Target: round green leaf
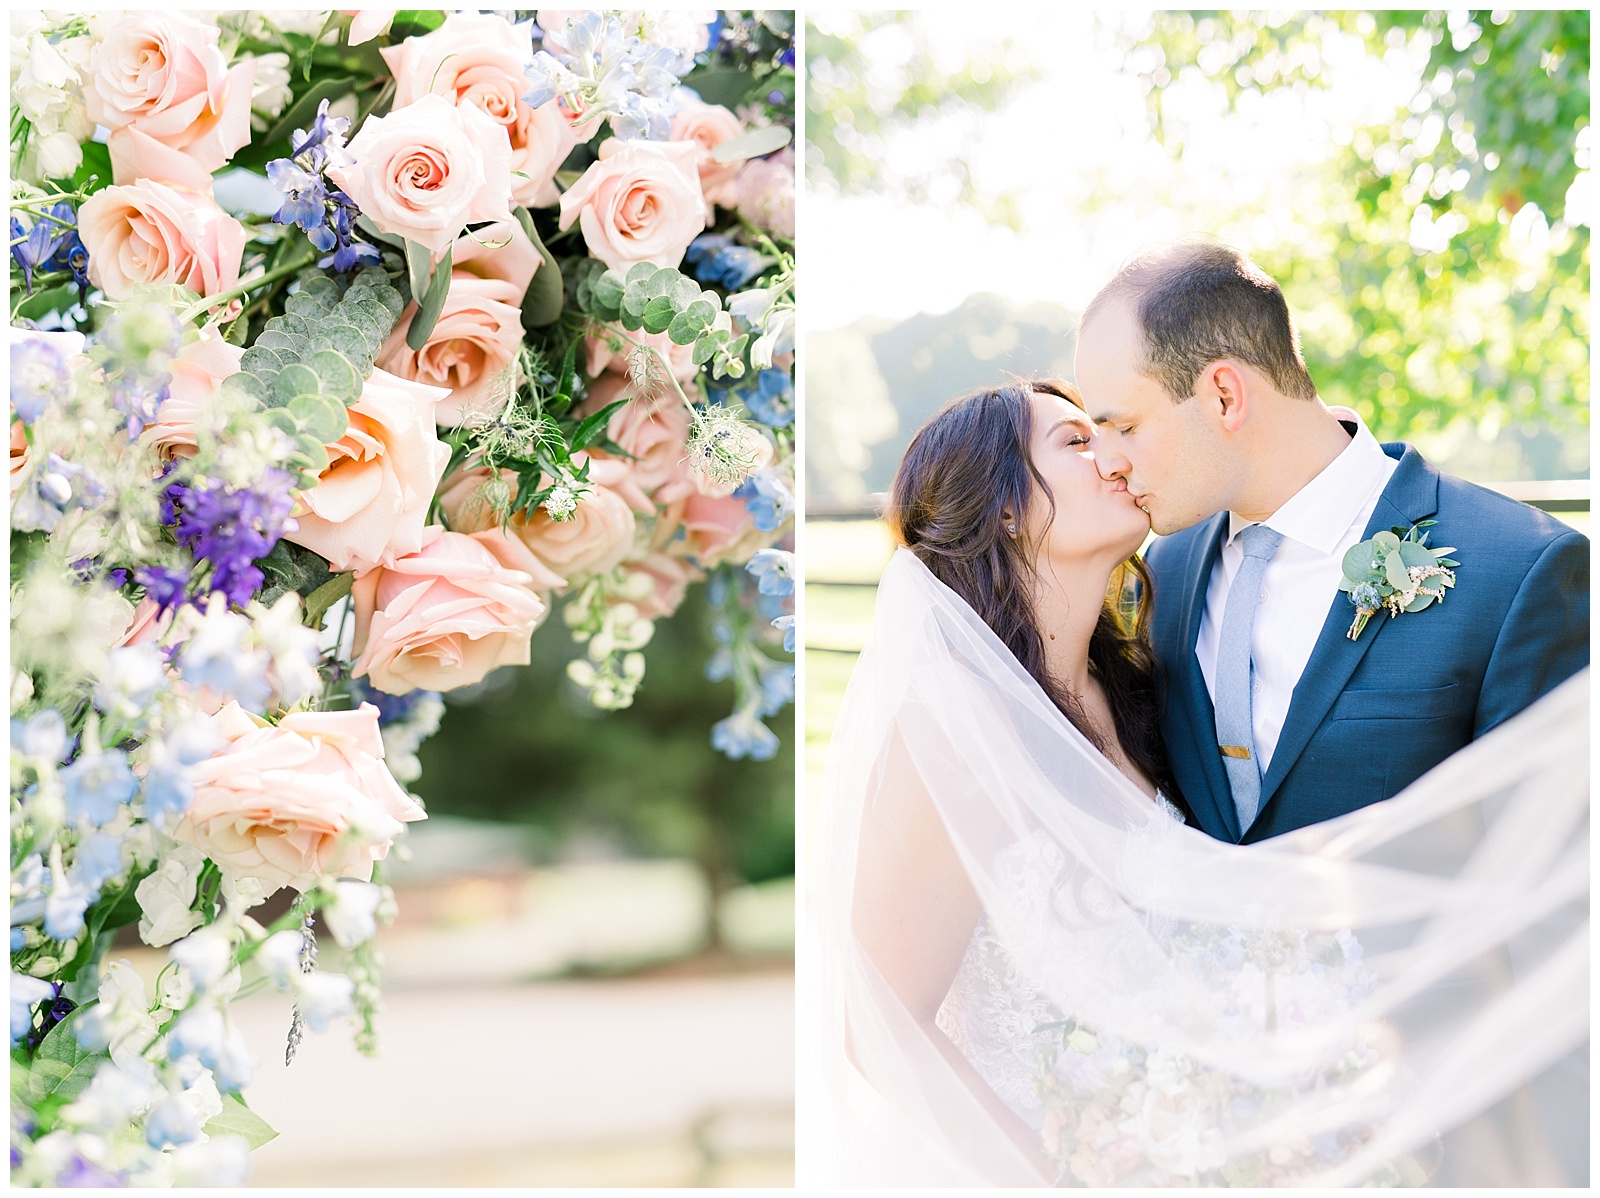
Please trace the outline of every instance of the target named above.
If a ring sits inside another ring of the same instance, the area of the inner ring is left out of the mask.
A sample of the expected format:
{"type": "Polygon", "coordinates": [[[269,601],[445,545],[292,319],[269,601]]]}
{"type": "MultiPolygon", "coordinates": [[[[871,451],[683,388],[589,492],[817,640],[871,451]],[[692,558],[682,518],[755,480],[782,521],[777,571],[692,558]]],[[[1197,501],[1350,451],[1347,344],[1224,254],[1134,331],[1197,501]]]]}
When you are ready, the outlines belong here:
{"type": "Polygon", "coordinates": [[[650,262],[640,262],[633,265],[628,271],[625,277],[625,283],[629,285],[638,284],[644,284],[660,269],[650,262]]]}
{"type": "Polygon", "coordinates": [[[1435,600],[1433,595],[1419,593],[1417,597],[1402,610],[1408,613],[1421,611],[1430,605],[1435,600]]]}
{"type": "Polygon", "coordinates": [[[301,393],[289,401],[288,410],[294,417],[302,432],[325,444],[337,441],[348,429],[348,413],[343,403],[335,396],[317,393],[301,393]]]}
{"type": "Polygon", "coordinates": [[[1391,531],[1379,531],[1372,539],[1373,544],[1379,549],[1388,550],[1397,549],[1401,542],[1399,537],[1391,531]]]}
{"type": "Polygon", "coordinates": [[[1434,555],[1426,548],[1416,542],[1402,542],[1399,552],[1400,557],[1408,568],[1425,568],[1432,567],[1435,563],[1434,555]]]}
{"type": "Polygon", "coordinates": [[[645,330],[653,335],[666,331],[676,316],[677,312],[670,297],[658,296],[649,301],[642,314],[642,323],[645,330]]]}
{"type": "Polygon", "coordinates": [[[321,391],[320,379],[315,371],[303,363],[295,362],[287,365],[280,371],[273,383],[275,393],[282,401],[286,402],[295,396],[305,393],[315,394],[321,391]]]}
{"type": "Polygon", "coordinates": [[[1385,558],[1385,574],[1390,584],[1398,590],[1405,591],[1410,585],[1410,581],[1402,555],[1398,552],[1392,552],[1385,558]]]}
{"type": "Polygon", "coordinates": [[[701,290],[697,283],[693,280],[680,274],[674,283],[669,293],[674,303],[674,307],[680,312],[686,310],[700,298],[701,290]]]}
{"type": "Polygon", "coordinates": [[[1371,541],[1358,543],[1344,553],[1341,565],[1344,576],[1360,581],[1370,581],[1375,572],[1372,567],[1374,558],[1374,546],[1371,541]]]}
{"type": "Polygon", "coordinates": [[[319,392],[337,398],[345,404],[353,403],[360,398],[363,380],[347,357],[337,350],[325,349],[316,352],[306,364],[313,370],[320,381],[319,392]]]}

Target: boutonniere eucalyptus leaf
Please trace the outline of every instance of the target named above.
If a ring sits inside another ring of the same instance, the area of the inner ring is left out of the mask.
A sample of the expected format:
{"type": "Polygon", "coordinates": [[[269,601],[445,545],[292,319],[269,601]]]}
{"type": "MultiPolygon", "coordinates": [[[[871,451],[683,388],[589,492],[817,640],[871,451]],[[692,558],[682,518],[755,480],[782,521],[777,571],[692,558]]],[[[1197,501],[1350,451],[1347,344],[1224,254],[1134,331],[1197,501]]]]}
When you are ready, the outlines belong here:
{"type": "Polygon", "coordinates": [[[1408,530],[1396,526],[1350,548],[1342,560],[1343,575],[1339,585],[1358,611],[1346,636],[1357,640],[1370,617],[1386,608],[1392,617],[1425,609],[1456,584],[1452,568],[1461,564],[1447,556],[1456,551],[1453,547],[1433,548],[1427,545],[1429,533],[1422,531],[1438,523],[1429,519],[1415,524],[1408,530]]]}

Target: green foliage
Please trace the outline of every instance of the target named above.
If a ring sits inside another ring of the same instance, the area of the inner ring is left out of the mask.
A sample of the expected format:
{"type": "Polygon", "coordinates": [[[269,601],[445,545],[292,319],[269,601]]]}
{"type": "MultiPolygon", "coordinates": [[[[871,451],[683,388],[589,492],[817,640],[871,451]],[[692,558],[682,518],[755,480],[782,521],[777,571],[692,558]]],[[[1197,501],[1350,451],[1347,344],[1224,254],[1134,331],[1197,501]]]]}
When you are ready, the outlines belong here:
{"type": "Polygon", "coordinates": [[[645,262],[634,264],[627,272],[611,269],[578,281],[578,295],[586,304],[586,310],[602,321],[616,322],[629,331],[643,330],[651,334],[666,333],[675,344],[693,346],[691,357],[696,365],[712,364],[714,379],[742,377],[746,370],[744,357],[749,335],[734,336],[730,321],[717,319],[723,310],[721,297],[714,291],[701,288],[694,280],[675,269],[645,262]]]}
{"type": "Polygon", "coordinates": [[[524,328],[532,330],[549,326],[560,319],[565,293],[563,273],[553,256],[540,238],[530,212],[524,207],[517,207],[514,212],[524,232],[539,252],[542,260],[524,296],[521,310],[524,328]]]}
{"type": "MultiPolygon", "coordinates": [[[[1328,165],[1329,219],[1308,241],[1250,248],[1253,258],[1282,284],[1301,325],[1303,353],[1323,399],[1359,409],[1380,438],[1408,439],[1465,429],[1491,441],[1503,428],[1548,430],[1576,444],[1588,428],[1590,230],[1561,222],[1568,189],[1588,159],[1579,137],[1588,127],[1588,13],[1507,11],[1303,14],[1266,18],[1243,14],[1158,12],[1146,32],[1124,47],[1125,60],[1146,82],[1154,132],[1177,156],[1188,139],[1183,112],[1162,103],[1162,89],[1179,77],[1208,79],[1235,106],[1253,92],[1327,85],[1324,52],[1333,38],[1361,38],[1369,54],[1427,56],[1419,87],[1410,104],[1381,125],[1354,129],[1328,165]]],[[[1576,464],[1550,457],[1533,465],[1540,475],[1564,474],[1576,464]]]]}
{"type": "Polygon", "coordinates": [[[205,1124],[203,1130],[208,1136],[235,1135],[245,1139],[252,1151],[276,1138],[279,1133],[248,1107],[238,1095],[229,1093],[223,1096],[223,1109],[205,1124]]]}
{"type": "Polygon", "coordinates": [[[88,1086],[100,1064],[110,1059],[106,1055],[87,1051],[80,1045],[72,1027],[86,1008],[80,1007],[70,1013],[47,1033],[28,1066],[27,1103],[36,1110],[47,1105],[56,1107],[72,1100],[88,1086]]]}
{"type": "Polygon", "coordinates": [[[420,351],[425,346],[441,312],[450,286],[453,248],[447,249],[443,257],[436,265],[432,263],[431,251],[417,243],[407,240],[404,245],[411,293],[419,306],[407,328],[406,345],[414,351],[420,351]]]}
{"type": "Polygon", "coordinates": [[[402,299],[379,268],[362,270],[342,295],[334,278],[315,273],[304,276],[300,289],[287,298],[284,313],[269,320],[253,345],[242,354],[240,371],[224,380],[223,393],[241,396],[276,412],[279,425],[298,443],[300,468],[313,475],[328,465],[324,446],[340,438],[348,425],[347,406],[359,400],[363,385],[373,368],[373,359],[401,313],[402,299]]]}
{"type": "Polygon", "coordinates": [[[1011,39],[973,43],[964,62],[949,68],[941,60],[922,25],[888,12],[834,12],[810,17],[807,28],[806,148],[805,165],[807,186],[846,195],[885,195],[919,203],[945,197],[974,208],[994,222],[1017,227],[1019,222],[1010,197],[982,193],[974,184],[965,160],[977,143],[977,131],[970,127],[938,164],[920,172],[896,173],[883,161],[888,138],[920,122],[999,110],[1020,85],[1038,79],[1041,73],[1024,62],[1019,48],[1011,39]]]}
{"type": "MultiPolygon", "coordinates": [[[[333,592],[323,590],[337,582],[339,578],[350,579],[352,575],[332,575],[326,560],[312,551],[281,539],[268,555],[255,562],[265,575],[265,584],[258,599],[269,607],[285,594],[292,591],[306,597],[317,596],[323,612],[338,598],[336,594],[324,604],[321,600],[333,592]]],[[[308,597],[306,623],[310,624],[310,601],[308,597]]]]}

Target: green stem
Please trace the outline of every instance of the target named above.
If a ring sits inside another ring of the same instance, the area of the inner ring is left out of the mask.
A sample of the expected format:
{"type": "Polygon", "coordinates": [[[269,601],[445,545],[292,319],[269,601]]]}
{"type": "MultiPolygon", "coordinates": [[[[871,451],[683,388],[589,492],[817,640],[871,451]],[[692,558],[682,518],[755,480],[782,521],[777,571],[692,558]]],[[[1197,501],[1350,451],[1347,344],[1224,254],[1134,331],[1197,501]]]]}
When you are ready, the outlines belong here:
{"type": "Polygon", "coordinates": [[[180,322],[186,324],[212,309],[225,304],[234,299],[245,295],[253,289],[298,272],[314,262],[317,254],[313,252],[221,293],[204,299],[180,314],[180,322]]]}

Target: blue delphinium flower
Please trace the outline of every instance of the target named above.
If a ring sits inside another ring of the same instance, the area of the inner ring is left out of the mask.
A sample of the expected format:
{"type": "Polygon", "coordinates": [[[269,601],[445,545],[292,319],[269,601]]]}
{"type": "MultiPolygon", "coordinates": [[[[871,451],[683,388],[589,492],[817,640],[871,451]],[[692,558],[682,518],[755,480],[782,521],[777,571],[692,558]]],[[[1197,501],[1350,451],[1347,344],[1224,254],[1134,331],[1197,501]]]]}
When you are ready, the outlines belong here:
{"type": "Polygon", "coordinates": [[[268,163],[266,169],[267,176],[272,185],[286,196],[273,218],[274,223],[293,224],[308,232],[323,227],[327,217],[326,207],[327,189],[320,175],[307,171],[288,158],[279,158],[268,163]]]}
{"type": "Polygon", "coordinates": [[[124,416],[130,443],[138,440],[144,429],[155,422],[157,409],[168,398],[171,376],[167,371],[145,377],[128,371],[115,379],[110,387],[113,407],[124,416]]]}
{"type": "Polygon", "coordinates": [[[723,234],[705,233],[695,238],[686,251],[685,262],[691,274],[702,283],[709,286],[719,286],[729,291],[736,291],[758,277],[768,268],[775,265],[774,261],[752,249],[736,244],[723,234]]]}
{"type": "Polygon", "coordinates": [[[795,617],[792,613],[776,618],[771,621],[772,626],[783,632],[783,650],[792,654],[795,650],[795,617]]]}
{"type": "MultiPolygon", "coordinates": [[[[26,292],[32,294],[34,271],[46,269],[64,236],[64,227],[48,216],[37,216],[32,228],[25,228],[15,215],[11,219],[12,257],[23,273],[26,292]]],[[[70,206],[57,204],[56,209],[65,208],[65,216],[71,216],[70,206]]],[[[56,211],[50,215],[60,215],[56,211]]]]}
{"type": "Polygon", "coordinates": [[[775,715],[785,706],[793,701],[795,696],[795,669],[793,663],[774,663],[763,668],[761,676],[761,694],[759,714],[768,717],[775,715]]]}
{"type": "Polygon", "coordinates": [[[158,603],[158,613],[163,615],[183,602],[189,578],[187,571],[164,567],[149,566],[137,568],[134,572],[134,580],[146,588],[146,595],[158,603]]]}
{"type": "Polygon", "coordinates": [[[12,406],[24,424],[31,425],[44,413],[53,398],[64,393],[70,381],[65,358],[59,348],[44,337],[29,337],[12,342],[10,349],[10,398],[12,406]]]}
{"type": "Polygon", "coordinates": [[[592,11],[544,34],[544,46],[524,69],[530,87],[521,99],[535,109],[562,96],[596,118],[608,118],[615,136],[624,139],[668,140],[679,79],[694,66],[693,55],[652,44],[627,32],[618,18],[592,11]]]}
{"type": "Polygon", "coordinates": [[[255,488],[231,489],[204,478],[193,485],[174,483],[165,488],[164,523],[175,524],[176,541],[213,566],[212,590],[222,591],[233,605],[244,606],[265,580],[255,561],[271,552],[283,534],[293,503],[293,478],[285,471],[272,467],[255,488]]]}
{"type": "Polygon", "coordinates": [[[331,201],[329,224],[309,235],[318,250],[333,251],[317,261],[319,268],[326,269],[331,265],[336,272],[346,273],[365,265],[377,265],[381,260],[381,255],[376,246],[353,238],[354,218],[358,211],[353,201],[343,191],[335,190],[328,194],[331,201]]]}
{"type": "Polygon", "coordinates": [[[11,1046],[15,1048],[32,1029],[34,1010],[38,1004],[55,995],[55,989],[49,982],[12,971],[9,981],[9,991],[11,1046]]]}
{"type": "Polygon", "coordinates": [[[754,473],[732,493],[734,497],[743,500],[753,517],[756,528],[763,532],[773,532],[780,528],[794,510],[795,499],[786,481],[779,472],[771,469],[764,469],[754,473]]]}
{"type": "Polygon", "coordinates": [[[793,423],[795,415],[795,397],[792,382],[787,371],[774,369],[764,369],[756,373],[756,386],[743,391],[740,396],[746,406],[757,419],[770,427],[785,427],[793,423]]]}
{"type": "Polygon", "coordinates": [[[45,904],[44,929],[49,938],[64,942],[81,934],[85,928],[85,911],[96,895],[86,887],[80,879],[69,872],[53,872],[53,883],[45,904]]]}
{"type": "Polygon", "coordinates": [[[125,872],[122,860],[122,837],[98,831],[83,838],[76,846],[72,870],[85,887],[97,894],[109,882],[125,872]]]}
{"type": "Polygon", "coordinates": [[[11,722],[11,739],[13,751],[18,751],[27,757],[47,761],[53,765],[59,764],[67,752],[69,743],[64,719],[57,710],[50,708],[39,711],[25,722],[14,718],[11,722]]]}
{"type": "Polygon", "coordinates": [[[196,1140],[200,1134],[200,1129],[191,1108],[176,1094],[169,1094],[165,1099],[155,1105],[146,1116],[146,1139],[151,1148],[161,1149],[196,1140]]]}
{"type": "Polygon", "coordinates": [[[745,567],[747,572],[758,579],[758,590],[762,595],[785,596],[792,594],[794,590],[794,555],[787,551],[770,548],[764,548],[755,553],[745,567]]]}
{"type": "Polygon", "coordinates": [[[68,818],[72,820],[84,819],[98,828],[114,819],[120,806],[131,800],[138,787],[138,783],[129,766],[126,752],[113,748],[94,755],[84,755],[61,771],[60,778],[65,799],[68,818]]]}
{"type": "Polygon", "coordinates": [[[67,461],[51,451],[42,462],[31,469],[13,499],[12,528],[16,531],[54,531],[62,516],[71,508],[94,508],[105,501],[106,489],[87,468],[67,461]]]}
{"type": "Polygon", "coordinates": [[[779,744],[778,737],[758,718],[755,709],[743,708],[713,725],[711,736],[711,745],[734,761],[747,757],[753,760],[768,760],[776,754],[779,744]]]}

